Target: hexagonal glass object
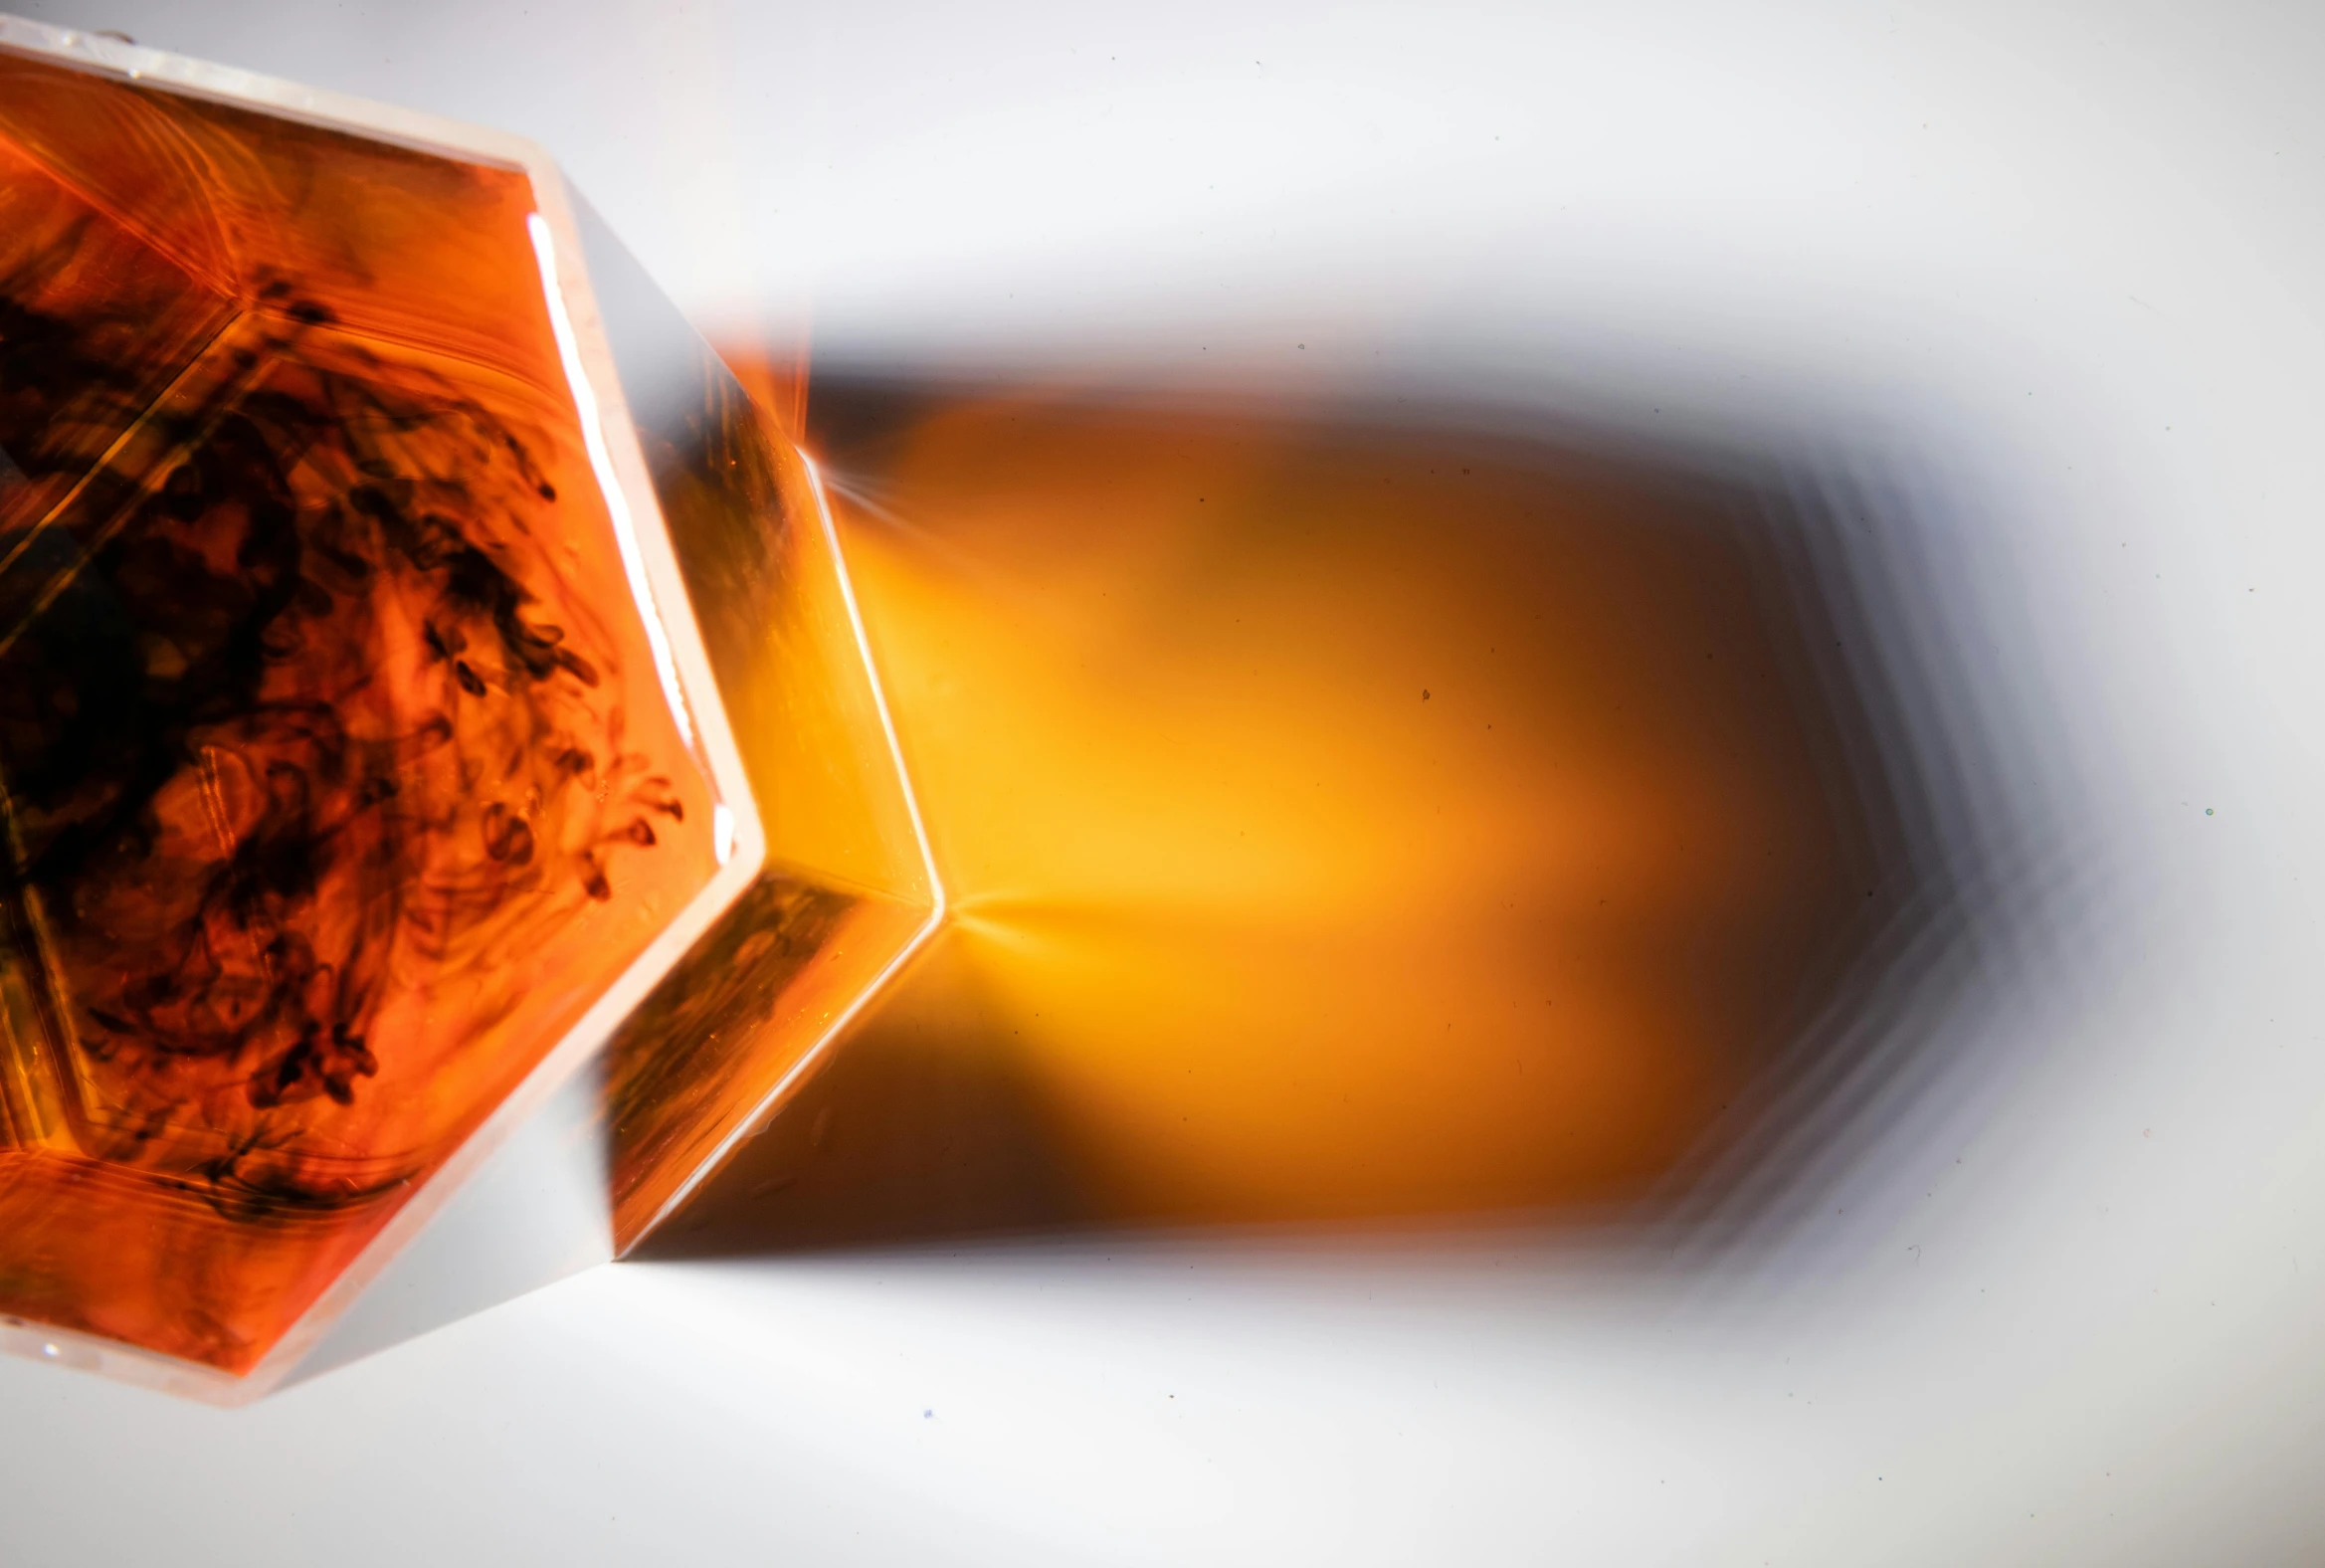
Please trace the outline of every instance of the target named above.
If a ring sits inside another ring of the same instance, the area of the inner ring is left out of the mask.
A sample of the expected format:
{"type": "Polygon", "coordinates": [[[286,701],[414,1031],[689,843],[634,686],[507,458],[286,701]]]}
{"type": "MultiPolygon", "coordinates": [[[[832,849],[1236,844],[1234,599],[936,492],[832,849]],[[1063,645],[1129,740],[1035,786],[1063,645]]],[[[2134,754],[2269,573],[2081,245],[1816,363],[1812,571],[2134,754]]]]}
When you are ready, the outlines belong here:
{"type": "Polygon", "coordinates": [[[934,921],[939,898],[814,472],[534,149],[519,141],[119,45],[0,18],[0,1341],[218,1398],[248,1395],[277,1378],[495,1141],[563,1076],[608,1044],[616,1235],[633,1244],[782,1098],[934,921]]]}

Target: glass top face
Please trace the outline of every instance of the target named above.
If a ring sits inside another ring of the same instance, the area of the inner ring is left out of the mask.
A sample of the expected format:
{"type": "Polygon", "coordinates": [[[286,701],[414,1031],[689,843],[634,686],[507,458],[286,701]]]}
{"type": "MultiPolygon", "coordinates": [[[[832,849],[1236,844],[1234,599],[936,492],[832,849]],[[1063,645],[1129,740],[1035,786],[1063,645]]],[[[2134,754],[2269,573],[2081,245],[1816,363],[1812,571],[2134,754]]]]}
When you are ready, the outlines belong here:
{"type": "Polygon", "coordinates": [[[713,788],[650,641],[655,634],[579,422],[529,231],[528,177],[0,52],[0,1316],[83,1331],[238,1373],[250,1368],[713,879],[713,788]]]}

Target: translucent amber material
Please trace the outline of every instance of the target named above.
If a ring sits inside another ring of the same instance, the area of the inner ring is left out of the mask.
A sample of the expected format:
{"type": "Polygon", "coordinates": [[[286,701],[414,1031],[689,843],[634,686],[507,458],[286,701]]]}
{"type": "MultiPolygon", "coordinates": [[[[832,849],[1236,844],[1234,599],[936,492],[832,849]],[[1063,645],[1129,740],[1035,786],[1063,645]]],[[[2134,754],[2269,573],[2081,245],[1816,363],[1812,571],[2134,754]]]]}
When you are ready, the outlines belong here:
{"type": "Polygon", "coordinates": [[[17,1348],[215,1392],[203,1373],[277,1374],[531,1099],[616,1030],[624,1235],[644,1230],[780,1092],[925,923],[935,898],[809,470],[534,151],[521,143],[0,18],[0,1336],[17,1348]]]}

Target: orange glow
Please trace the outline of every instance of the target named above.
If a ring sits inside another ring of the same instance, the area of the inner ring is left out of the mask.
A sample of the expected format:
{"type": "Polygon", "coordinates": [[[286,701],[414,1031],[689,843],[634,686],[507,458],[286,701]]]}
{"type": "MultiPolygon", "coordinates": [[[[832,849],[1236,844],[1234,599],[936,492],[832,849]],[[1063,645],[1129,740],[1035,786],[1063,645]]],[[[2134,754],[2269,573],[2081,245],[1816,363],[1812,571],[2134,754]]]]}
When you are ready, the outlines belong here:
{"type": "Polygon", "coordinates": [[[854,1047],[832,1107],[844,1134],[885,1059],[1006,1082],[1054,1151],[1075,1216],[1181,1222],[1330,1220],[1610,1202],[1643,1192],[1712,1133],[1799,988],[1857,908],[1846,841],[1737,540],[1683,485],[1619,462],[1547,455],[1516,443],[1336,423],[1322,409],[1226,416],[1029,390],[916,404],[832,454],[872,636],[957,916],[940,949],[854,1047]]]}

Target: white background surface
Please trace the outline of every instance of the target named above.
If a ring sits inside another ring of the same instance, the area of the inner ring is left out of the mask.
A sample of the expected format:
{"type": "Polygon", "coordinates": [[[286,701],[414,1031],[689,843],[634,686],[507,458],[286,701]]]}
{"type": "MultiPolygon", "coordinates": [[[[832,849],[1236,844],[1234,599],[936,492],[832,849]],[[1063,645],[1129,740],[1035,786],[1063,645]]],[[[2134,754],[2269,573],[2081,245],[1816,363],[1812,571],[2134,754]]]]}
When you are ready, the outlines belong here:
{"type": "Polygon", "coordinates": [[[2325,544],[2325,13],[2314,8],[1299,6],[208,5],[76,1],[27,14],[524,132],[541,140],[698,320],[814,337],[833,357],[916,361],[1081,357],[1257,377],[1356,373],[1635,399],[1712,429],[1808,428],[1825,419],[1966,477],[1952,625],[2020,627],[1980,699],[2026,744],[2014,786],[2045,803],[2052,895],[1944,1032],[2011,1071],[1927,1102],[1837,1191],[1859,1216],[1734,1276],[1675,1275],[1583,1250],[1448,1242],[1394,1252],[1210,1240],[592,1271],[232,1414],[193,1408],[41,1365],[0,1364],[0,1563],[609,1562],[2291,1563],[2325,1559],[2315,1475],[2325,1449],[2325,992],[2318,983],[2325,544]]]}

